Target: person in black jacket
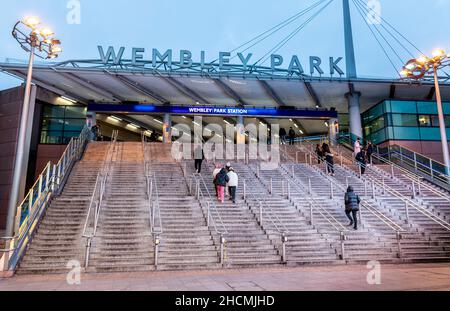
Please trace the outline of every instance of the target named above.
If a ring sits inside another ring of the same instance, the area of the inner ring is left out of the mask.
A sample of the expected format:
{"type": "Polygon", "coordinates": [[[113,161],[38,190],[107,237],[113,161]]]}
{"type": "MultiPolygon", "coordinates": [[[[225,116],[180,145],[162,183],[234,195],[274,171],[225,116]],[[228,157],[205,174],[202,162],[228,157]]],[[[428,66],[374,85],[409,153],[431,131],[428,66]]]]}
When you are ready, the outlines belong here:
{"type": "Polygon", "coordinates": [[[375,150],[374,146],[371,141],[368,142],[367,151],[367,161],[369,165],[372,164],[372,155],[374,152],[374,148],[375,150]]]}
{"type": "Polygon", "coordinates": [[[197,147],[194,152],[195,166],[196,173],[200,174],[201,172],[202,163],[205,158],[203,150],[200,146],[197,146],[197,147]]]}
{"type": "Polygon", "coordinates": [[[291,127],[289,131],[289,145],[294,145],[295,135],[296,137],[295,130],[291,127]]]}
{"type": "Polygon", "coordinates": [[[352,186],[349,186],[346,193],[344,198],[345,202],[345,211],[346,215],[350,221],[349,227],[350,226],[354,225],[354,230],[358,229],[357,213],[359,210],[359,205],[361,200],[357,194],[356,195],[352,186]]]}
{"type": "Polygon", "coordinates": [[[334,165],[334,157],[328,144],[324,143],[322,147],[322,153],[325,158],[327,171],[326,169],[328,175],[335,176],[334,165]]]}
{"type": "Polygon", "coordinates": [[[218,173],[216,177],[216,181],[218,196],[218,200],[222,203],[224,203],[225,189],[226,186],[229,181],[229,176],[228,178],[227,172],[225,168],[222,168],[220,172],[218,173]]]}
{"type": "Polygon", "coordinates": [[[279,132],[280,140],[281,144],[285,144],[286,134],[287,134],[285,129],[284,128],[280,128],[279,132]]]}
{"type": "Polygon", "coordinates": [[[367,162],[366,161],[366,156],[365,149],[362,149],[356,156],[356,160],[359,166],[360,166],[361,174],[364,175],[366,167],[367,162]]]}
{"type": "Polygon", "coordinates": [[[317,144],[316,147],[315,153],[316,153],[318,160],[318,164],[321,164],[321,161],[323,161],[323,153],[322,149],[321,149],[319,144],[317,144]]]}

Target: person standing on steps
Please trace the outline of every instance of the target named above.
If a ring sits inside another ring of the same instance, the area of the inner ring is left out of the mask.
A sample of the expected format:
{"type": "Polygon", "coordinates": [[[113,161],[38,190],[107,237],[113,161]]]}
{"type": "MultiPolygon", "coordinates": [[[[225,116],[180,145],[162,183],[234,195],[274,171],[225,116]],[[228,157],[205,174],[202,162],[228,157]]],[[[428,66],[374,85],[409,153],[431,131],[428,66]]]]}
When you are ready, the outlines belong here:
{"type": "Polygon", "coordinates": [[[335,176],[334,165],[334,157],[328,144],[324,143],[322,149],[322,153],[325,158],[326,166],[326,171],[328,175],[335,176]]]}
{"type": "Polygon", "coordinates": [[[238,176],[235,172],[235,171],[231,166],[229,169],[228,176],[229,180],[227,184],[230,194],[230,199],[235,205],[236,197],[236,192],[238,185],[238,176]]]}
{"type": "MultiPolygon", "coordinates": [[[[228,173],[231,167],[231,162],[227,162],[225,166],[225,169],[227,173],[228,173]]],[[[230,197],[231,197],[231,193],[229,188],[228,186],[226,191],[225,191],[227,196],[230,197]]]]}
{"type": "Polygon", "coordinates": [[[357,140],[354,145],[354,154],[355,158],[356,156],[360,151],[361,153],[361,143],[360,138],[357,138],[357,140]]]}
{"type": "Polygon", "coordinates": [[[280,128],[279,133],[280,140],[281,144],[285,145],[283,144],[285,144],[286,134],[287,134],[285,129],[284,128],[280,128]]]}
{"type": "Polygon", "coordinates": [[[320,166],[322,159],[323,161],[323,154],[322,149],[321,149],[319,144],[318,145],[317,143],[315,152],[316,154],[318,159],[318,163],[320,166]]]}
{"type": "Polygon", "coordinates": [[[194,156],[195,166],[196,173],[200,174],[201,172],[202,163],[205,158],[203,150],[201,147],[202,146],[197,146],[197,147],[194,152],[194,156]]]}
{"type": "Polygon", "coordinates": [[[361,175],[364,175],[366,168],[366,154],[364,149],[362,149],[356,156],[356,160],[359,167],[360,167],[361,175]]]}
{"type": "Polygon", "coordinates": [[[295,131],[292,127],[290,127],[289,134],[289,145],[294,145],[295,137],[296,136],[295,131]]]}
{"type": "Polygon", "coordinates": [[[374,148],[375,150],[374,146],[371,141],[368,142],[367,151],[367,161],[368,165],[371,165],[372,163],[372,155],[374,152],[374,148]]]}
{"type": "Polygon", "coordinates": [[[213,181],[216,194],[216,197],[218,197],[218,191],[216,179],[217,175],[218,175],[222,168],[221,164],[217,163],[216,164],[215,169],[214,169],[212,174],[213,176],[213,181]]]}
{"type": "Polygon", "coordinates": [[[354,226],[354,230],[358,229],[357,213],[359,210],[359,205],[361,201],[359,195],[355,194],[354,190],[352,186],[349,186],[346,193],[344,198],[345,202],[345,211],[346,215],[350,221],[349,227],[350,226],[354,226]]]}
{"type": "Polygon", "coordinates": [[[217,190],[218,194],[218,200],[222,203],[224,203],[225,187],[226,187],[228,182],[229,182],[229,178],[228,176],[225,168],[222,168],[216,177],[217,190]]]}

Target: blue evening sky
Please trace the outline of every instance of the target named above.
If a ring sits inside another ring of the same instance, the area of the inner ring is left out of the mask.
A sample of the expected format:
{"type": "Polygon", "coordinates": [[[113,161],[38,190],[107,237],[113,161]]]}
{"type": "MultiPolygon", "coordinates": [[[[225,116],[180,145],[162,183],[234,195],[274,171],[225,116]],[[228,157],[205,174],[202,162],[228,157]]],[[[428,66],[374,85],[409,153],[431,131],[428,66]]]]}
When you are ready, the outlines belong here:
{"type": "MultiPolygon", "coordinates": [[[[143,47],[147,50],[145,56],[148,60],[152,48],[158,48],[161,52],[172,47],[175,60],[180,49],[188,49],[194,53],[194,61],[199,59],[201,50],[205,50],[209,60],[216,59],[219,51],[228,51],[300,11],[316,1],[310,0],[195,0],[188,1],[176,0],[79,0],[81,4],[81,24],[68,24],[66,18],[68,11],[68,0],[2,0],[0,14],[0,62],[11,60],[24,60],[28,57],[11,36],[11,29],[17,20],[29,15],[37,16],[55,31],[62,44],[64,51],[58,60],[98,58],[97,45],[120,47],[124,46],[128,48],[124,55],[129,59],[131,47],[143,47]]],[[[423,52],[430,53],[435,47],[443,47],[450,51],[450,22],[447,15],[450,10],[450,0],[379,0],[382,8],[382,16],[419,47],[423,52]]],[[[332,4],[316,19],[280,50],[276,54],[282,54],[288,63],[292,54],[298,54],[307,72],[308,67],[307,56],[316,55],[328,60],[328,56],[344,56],[344,48],[341,0],[334,0],[332,4]]],[[[395,77],[395,72],[351,2],[358,75],[368,77],[395,77]]],[[[304,20],[303,18],[267,40],[251,49],[254,54],[253,60],[258,59],[304,20]]],[[[21,82],[15,79],[0,72],[0,90],[20,84],[21,82]]]]}

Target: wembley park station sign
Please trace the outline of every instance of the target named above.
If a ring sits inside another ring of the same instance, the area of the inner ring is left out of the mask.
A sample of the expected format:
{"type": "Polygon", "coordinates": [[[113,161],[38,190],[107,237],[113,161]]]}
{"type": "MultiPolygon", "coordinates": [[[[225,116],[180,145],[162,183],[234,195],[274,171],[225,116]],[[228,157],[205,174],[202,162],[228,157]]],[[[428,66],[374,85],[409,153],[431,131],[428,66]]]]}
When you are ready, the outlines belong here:
{"type": "MultiPolygon", "coordinates": [[[[144,48],[132,48],[130,58],[125,59],[126,47],[121,47],[117,50],[111,46],[105,49],[101,46],[97,46],[102,64],[119,66],[126,62],[134,66],[151,66],[154,68],[160,67],[163,63],[169,70],[174,66],[183,69],[189,69],[195,67],[206,71],[214,68],[221,72],[225,72],[238,67],[243,70],[251,72],[255,67],[257,60],[252,53],[238,53],[233,55],[229,52],[220,52],[214,57],[208,59],[206,51],[201,51],[199,55],[194,56],[192,52],[188,50],[181,50],[177,54],[171,49],[162,52],[157,49],[152,49],[150,53],[144,48]],[[240,63],[236,64],[231,64],[231,60],[237,57],[240,63]]],[[[273,54],[269,56],[270,62],[270,69],[274,71],[285,71],[287,75],[297,74],[301,75],[306,73],[304,67],[305,62],[298,55],[294,55],[287,60],[281,55],[273,54]]],[[[321,75],[325,74],[324,69],[327,69],[330,75],[338,74],[342,76],[344,72],[339,65],[343,58],[341,57],[329,57],[327,61],[323,61],[319,56],[310,56],[306,61],[309,66],[309,74],[313,75],[317,74],[321,75]]]]}

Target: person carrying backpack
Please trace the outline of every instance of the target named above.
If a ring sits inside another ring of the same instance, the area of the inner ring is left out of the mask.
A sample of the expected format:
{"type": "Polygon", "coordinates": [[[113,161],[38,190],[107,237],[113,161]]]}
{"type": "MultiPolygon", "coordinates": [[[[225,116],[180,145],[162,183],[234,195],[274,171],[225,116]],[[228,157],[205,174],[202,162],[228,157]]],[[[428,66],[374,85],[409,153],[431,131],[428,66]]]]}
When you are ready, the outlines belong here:
{"type": "Polygon", "coordinates": [[[236,192],[238,184],[238,175],[237,175],[232,167],[230,167],[229,170],[228,174],[229,180],[227,184],[229,190],[230,196],[230,201],[231,199],[233,203],[235,203],[236,197],[236,192]]]}
{"type": "Polygon", "coordinates": [[[225,189],[226,186],[230,179],[227,174],[227,172],[225,168],[222,168],[216,177],[216,181],[218,196],[218,200],[222,203],[224,203],[225,189]]]}
{"type": "Polygon", "coordinates": [[[345,211],[346,215],[350,221],[349,227],[350,226],[354,225],[354,230],[358,229],[357,213],[359,210],[359,205],[361,201],[359,195],[355,194],[354,190],[352,186],[349,186],[346,193],[344,198],[345,202],[345,211]]]}
{"type": "Polygon", "coordinates": [[[196,173],[200,174],[201,173],[202,163],[205,158],[203,150],[199,145],[195,150],[194,153],[194,157],[195,167],[196,173]]]}
{"type": "Polygon", "coordinates": [[[361,175],[364,175],[366,168],[366,154],[364,149],[363,149],[356,155],[356,159],[357,163],[360,167],[361,175]]]}

